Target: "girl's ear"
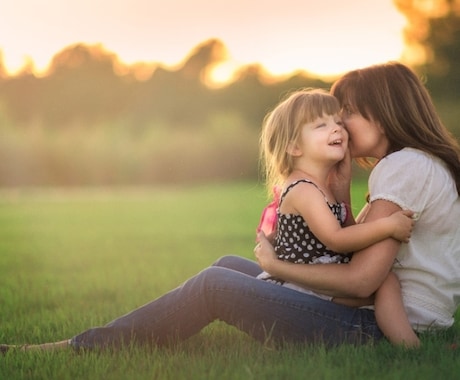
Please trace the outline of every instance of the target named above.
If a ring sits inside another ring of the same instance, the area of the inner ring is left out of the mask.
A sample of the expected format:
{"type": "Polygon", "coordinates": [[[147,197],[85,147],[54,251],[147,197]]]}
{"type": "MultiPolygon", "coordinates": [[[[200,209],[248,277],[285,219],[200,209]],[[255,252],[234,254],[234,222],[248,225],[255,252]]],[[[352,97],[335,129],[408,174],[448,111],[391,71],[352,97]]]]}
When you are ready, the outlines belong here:
{"type": "Polygon", "coordinates": [[[290,142],[286,151],[288,154],[294,157],[298,157],[301,156],[302,152],[301,151],[298,147],[296,143],[292,142],[291,143],[290,142]]]}

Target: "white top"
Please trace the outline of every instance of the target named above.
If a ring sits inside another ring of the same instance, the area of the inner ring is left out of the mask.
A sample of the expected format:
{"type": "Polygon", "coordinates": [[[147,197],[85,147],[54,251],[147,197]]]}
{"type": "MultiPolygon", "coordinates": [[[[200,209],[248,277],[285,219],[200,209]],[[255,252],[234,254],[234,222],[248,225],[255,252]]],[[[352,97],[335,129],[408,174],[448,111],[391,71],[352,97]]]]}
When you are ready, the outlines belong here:
{"type": "Polygon", "coordinates": [[[410,322],[415,330],[421,331],[429,329],[445,328],[451,326],[454,321],[453,316],[460,302],[460,202],[453,178],[442,161],[422,151],[410,148],[405,148],[382,159],[372,171],[369,180],[370,202],[380,199],[391,201],[404,209],[409,209],[419,214],[409,244],[402,244],[393,268],[401,283],[404,304],[410,322]]]}

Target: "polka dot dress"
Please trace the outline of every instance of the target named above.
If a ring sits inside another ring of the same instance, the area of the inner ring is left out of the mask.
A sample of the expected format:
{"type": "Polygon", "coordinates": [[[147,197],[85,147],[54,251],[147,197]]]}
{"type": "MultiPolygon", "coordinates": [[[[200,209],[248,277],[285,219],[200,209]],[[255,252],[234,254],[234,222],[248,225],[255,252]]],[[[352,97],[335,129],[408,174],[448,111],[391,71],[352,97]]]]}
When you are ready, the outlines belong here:
{"type": "MultiPolygon", "coordinates": [[[[277,211],[278,218],[277,233],[275,240],[275,251],[279,259],[295,263],[310,264],[348,263],[352,255],[341,254],[328,249],[313,233],[307,225],[302,216],[293,214],[284,214],[280,213],[279,209],[286,195],[293,187],[299,183],[309,183],[315,186],[321,191],[314,183],[309,180],[303,179],[295,182],[288,186],[282,195],[277,211]]],[[[346,216],[346,212],[345,205],[340,203],[330,204],[325,196],[325,201],[341,225],[345,222],[346,216]]],[[[281,284],[285,281],[272,277],[265,279],[276,283],[281,284]]]]}

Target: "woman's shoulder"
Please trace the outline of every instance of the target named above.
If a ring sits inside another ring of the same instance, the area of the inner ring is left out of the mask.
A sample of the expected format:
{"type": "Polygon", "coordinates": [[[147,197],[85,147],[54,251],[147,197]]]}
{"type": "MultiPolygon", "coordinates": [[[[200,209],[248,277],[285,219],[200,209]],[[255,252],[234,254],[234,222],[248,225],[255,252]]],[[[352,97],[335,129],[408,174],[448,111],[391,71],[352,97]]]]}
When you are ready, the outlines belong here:
{"type": "Polygon", "coordinates": [[[420,170],[426,171],[429,167],[445,166],[440,159],[424,151],[414,148],[404,148],[404,149],[391,153],[380,160],[374,169],[377,172],[384,170],[397,170],[398,172],[405,171],[410,171],[416,174],[423,174],[418,172],[420,170]]]}
{"type": "Polygon", "coordinates": [[[450,189],[449,185],[453,183],[450,173],[440,159],[430,154],[414,148],[406,148],[390,154],[384,158],[374,167],[369,178],[370,200],[381,199],[391,200],[403,208],[409,208],[413,210],[419,210],[420,208],[414,206],[414,198],[419,202],[423,202],[430,197],[439,196],[440,188],[450,189]]]}
{"type": "Polygon", "coordinates": [[[382,163],[386,160],[390,160],[398,162],[401,160],[418,160],[423,161],[436,159],[432,155],[419,149],[406,147],[398,151],[391,153],[381,160],[382,163]]]}

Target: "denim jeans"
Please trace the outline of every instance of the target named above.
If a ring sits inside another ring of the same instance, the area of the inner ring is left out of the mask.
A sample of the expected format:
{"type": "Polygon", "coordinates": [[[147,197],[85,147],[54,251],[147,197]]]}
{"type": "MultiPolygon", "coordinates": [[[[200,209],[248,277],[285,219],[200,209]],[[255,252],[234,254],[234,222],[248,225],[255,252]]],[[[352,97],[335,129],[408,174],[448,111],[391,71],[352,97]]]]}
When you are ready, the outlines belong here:
{"type": "Polygon", "coordinates": [[[343,343],[361,344],[382,338],[382,334],[377,326],[373,310],[346,307],[320,298],[254,278],[262,271],[254,261],[235,256],[225,256],[175,289],[139,308],[101,327],[92,328],[72,338],[71,345],[77,349],[81,348],[114,347],[132,343],[162,345],[190,337],[215,320],[220,320],[236,327],[262,342],[270,340],[280,343],[284,342],[301,343],[320,343],[331,346],[343,343]]]}

